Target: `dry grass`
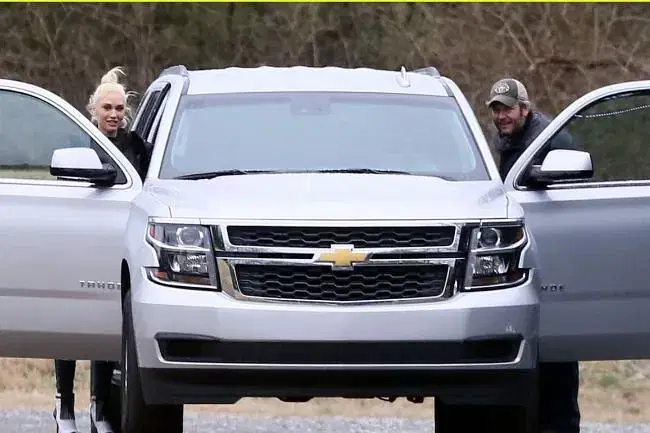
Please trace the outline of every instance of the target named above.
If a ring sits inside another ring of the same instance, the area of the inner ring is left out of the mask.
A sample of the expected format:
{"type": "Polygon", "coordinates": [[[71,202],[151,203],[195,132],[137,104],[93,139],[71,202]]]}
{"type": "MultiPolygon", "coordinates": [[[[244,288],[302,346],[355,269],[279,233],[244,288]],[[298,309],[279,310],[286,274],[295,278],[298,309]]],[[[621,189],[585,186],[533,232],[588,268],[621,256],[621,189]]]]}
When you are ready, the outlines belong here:
{"type": "MultiPolygon", "coordinates": [[[[584,419],[590,421],[629,422],[650,421],[650,361],[619,361],[615,362],[591,362],[582,364],[581,406],[584,419]]],[[[433,411],[433,402],[430,398],[420,405],[400,400],[392,404],[378,400],[319,399],[306,403],[285,403],[275,399],[245,399],[234,405],[222,406],[188,406],[189,411],[216,411],[226,413],[244,413],[249,415],[272,416],[294,415],[313,416],[325,415],[356,416],[395,416],[417,418],[431,418],[433,411]]],[[[46,360],[0,359],[0,407],[46,409],[51,407],[54,393],[53,362],[46,360]]],[[[88,362],[81,362],[78,367],[77,380],[78,407],[81,411],[88,403],[88,362]]]]}

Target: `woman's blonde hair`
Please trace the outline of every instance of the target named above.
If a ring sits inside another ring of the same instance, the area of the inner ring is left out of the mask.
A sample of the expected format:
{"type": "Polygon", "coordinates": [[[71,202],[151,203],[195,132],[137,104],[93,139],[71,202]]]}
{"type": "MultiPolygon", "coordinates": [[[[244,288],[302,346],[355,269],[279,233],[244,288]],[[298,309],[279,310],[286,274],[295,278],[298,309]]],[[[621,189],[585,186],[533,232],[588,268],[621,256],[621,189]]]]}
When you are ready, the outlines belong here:
{"type": "Polygon", "coordinates": [[[119,82],[119,75],[126,76],[126,75],[122,67],[116,66],[103,75],[100,81],[100,83],[90,97],[86,108],[91,116],[91,121],[97,125],[97,120],[95,116],[95,106],[99,99],[109,92],[118,92],[124,97],[125,103],[125,114],[121,127],[126,128],[131,120],[132,110],[128,101],[137,94],[132,91],[127,91],[126,87],[119,82]]]}

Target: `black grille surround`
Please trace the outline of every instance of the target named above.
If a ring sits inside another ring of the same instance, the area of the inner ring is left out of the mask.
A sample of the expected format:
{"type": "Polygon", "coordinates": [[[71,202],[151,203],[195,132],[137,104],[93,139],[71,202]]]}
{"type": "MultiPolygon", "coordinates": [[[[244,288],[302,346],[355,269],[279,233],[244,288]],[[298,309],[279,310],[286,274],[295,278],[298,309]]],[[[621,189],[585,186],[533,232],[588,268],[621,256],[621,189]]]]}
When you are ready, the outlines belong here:
{"type": "Polygon", "coordinates": [[[229,341],[178,334],[158,334],[156,337],[162,357],[169,362],[203,362],[265,364],[285,364],[290,363],[307,364],[369,364],[421,364],[490,363],[513,362],[517,357],[522,339],[520,335],[514,334],[462,341],[450,341],[434,342],[426,341],[380,342],[358,341],[332,342],[312,341],[301,342],[291,341],[279,341],[275,342],[263,341],[246,342],[242,341],[229,341]]]}
{"type": "Polygon", "coordinates": [[[451,247],[455,241],[456,227],[452,225],[443,226],[418,226],[380,227],[376,226],[360,227],[335,227],[295,226],[280,227],[276,226],[228,226],[227,233],[231,245],[249,247],[288,248],[329,248],[334,244],[352,244],[356,248],[415,248],[438,247],[451,247]]]}
{"type": "Polygon", "coordinates": [[[413,265],[361,265],[349,270],[340,270],[327,266],[238,264],[234,266],[239,291],[242,295],[250,297],[319,302],[359,302],[415,299],[420,298],[436,298],[444,295],[450,266],[421,264],[413,265]]]}

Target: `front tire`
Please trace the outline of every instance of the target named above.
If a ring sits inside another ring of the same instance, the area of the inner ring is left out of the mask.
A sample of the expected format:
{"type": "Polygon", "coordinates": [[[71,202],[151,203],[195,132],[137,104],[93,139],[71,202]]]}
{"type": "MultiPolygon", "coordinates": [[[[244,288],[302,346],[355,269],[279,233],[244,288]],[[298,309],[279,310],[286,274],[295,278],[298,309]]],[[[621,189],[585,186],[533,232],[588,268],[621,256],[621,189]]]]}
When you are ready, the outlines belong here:
{"type": "Polygon", "coordinates": [[[477,404],[454,403],[445,402],[444,398],[435,398],[434,402],[435,408],[435,433],[479,432],[484,433],[539,433],[538,400],[539,391],[537,373],[531,374],[531,379],[524,388],[527,392],[518,400],[508,399],[507,403],[502,401],[497,404],[477,404]]]}
{"type": "Polygon", "coordinates": [[[123,302],[122,349],[121,393],[120,397],[121,403],[121,433],[183,433],[183,405],[155,405],[147,404],[143,394],[136,350],[132,320],[131,300],[130,293],[127,293],[123,302]]]}
{"type": "Polygon", "coordinates": [[[477,405],[447,404],[436,397],[435,402],[435,433],[479,432],[484,433],[538,433],[539,429],[535,422],[532,408],[528,405],[513,406],[497,405],[477,405]]]}

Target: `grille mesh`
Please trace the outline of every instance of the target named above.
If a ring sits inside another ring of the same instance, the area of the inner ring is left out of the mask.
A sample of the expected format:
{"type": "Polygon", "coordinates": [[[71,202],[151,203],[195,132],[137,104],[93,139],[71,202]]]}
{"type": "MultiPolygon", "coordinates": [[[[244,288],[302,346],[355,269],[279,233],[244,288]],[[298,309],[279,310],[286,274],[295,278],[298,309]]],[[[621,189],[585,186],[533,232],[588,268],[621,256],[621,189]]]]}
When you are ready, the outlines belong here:
{"type": "Polygon", "coordinates": [[[330,266],[262,265],[240,265],[234,266],[240,292],[247,296],[312,301],[355,302],[361,301],[400,300],[413,298],[436,297],[443,293],[448,269],[447,265],[358,266],[351,270],[333,270],[330,266]]]}

